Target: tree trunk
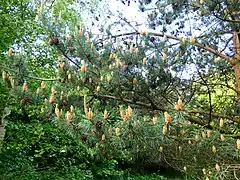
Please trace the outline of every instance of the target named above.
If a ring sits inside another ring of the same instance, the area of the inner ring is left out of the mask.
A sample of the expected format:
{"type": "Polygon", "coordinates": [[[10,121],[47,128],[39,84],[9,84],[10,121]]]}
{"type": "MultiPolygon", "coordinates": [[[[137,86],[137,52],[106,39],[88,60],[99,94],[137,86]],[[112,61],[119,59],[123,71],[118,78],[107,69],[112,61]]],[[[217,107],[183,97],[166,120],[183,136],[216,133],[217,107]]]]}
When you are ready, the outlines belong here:
{"type": "Polygon", "coordinates": [[[235,81],[235,85],[237,92],[238,105],[239,103],[240,105],[240,40],[239,36],[240,36],[239,32],[233,32],[234,49],[234,58],[236,59],[236,63],[233,67],[234,69],[235,79],[236,83],[235,81]]]}

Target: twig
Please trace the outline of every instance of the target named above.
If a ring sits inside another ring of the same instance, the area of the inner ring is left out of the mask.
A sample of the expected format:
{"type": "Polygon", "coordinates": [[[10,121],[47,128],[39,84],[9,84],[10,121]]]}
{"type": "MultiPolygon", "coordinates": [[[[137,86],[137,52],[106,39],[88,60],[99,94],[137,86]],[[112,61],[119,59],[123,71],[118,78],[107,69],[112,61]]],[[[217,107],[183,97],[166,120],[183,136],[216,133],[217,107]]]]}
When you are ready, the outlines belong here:
{"type": "Polygon", "coordinates": [[[212,118],[212,105],[211,96],[211,92],[206,80],[202,77],[201,73],[198,71],[198,73],[200,77],[206,86],[207,88],[209,99],[209,119],[208,124],[211,122],[212,118]]]}
{"type": "MultiPolygon", "coordinates": [[[[240,119],[238,115],[238,117],[236,116],[237,117],[232,117],[228,115],[224,114],[212,113],[212,117],[219,118],[225,118],[231,120],[235,122],[240,123],[240,119]]],[[[187,110],[189,111],[185,110],[184,111],[186,112],[192,114],[190,113],[197,114],[203,114],[201,115],[208,114],[204,111],[194,110],[187,110]]]]}
{"type": "Polygon", "coordinates": [[[65,57],[71,62],[79,68],[81,67],[75,62],[62,50],[58,44],[57,47],[59,50],[60,50],[64,57],[65,57]]]}
{"type": "Polygon", "coordinates": [[[44,81],[58,81],[59,79],[58,78],[54,79],[41,78],[32,76],[27,76],[29,75],[25,76],[31,79],[39,80],[44,81]]]}
{"type": "MultiPolygon", "coordinates": [[[[44,81],[56,81],[60,79],[55,78],[57,79],[50,79],[37,77],[28,75],[24,75],[24,77],[26,77],[32,79],[44,81]]],[[[0,66],[4,69],[8,69],[6,70],[11,71],[15,73],[19,73],[19,72],[4,66],[0,66]]]]}

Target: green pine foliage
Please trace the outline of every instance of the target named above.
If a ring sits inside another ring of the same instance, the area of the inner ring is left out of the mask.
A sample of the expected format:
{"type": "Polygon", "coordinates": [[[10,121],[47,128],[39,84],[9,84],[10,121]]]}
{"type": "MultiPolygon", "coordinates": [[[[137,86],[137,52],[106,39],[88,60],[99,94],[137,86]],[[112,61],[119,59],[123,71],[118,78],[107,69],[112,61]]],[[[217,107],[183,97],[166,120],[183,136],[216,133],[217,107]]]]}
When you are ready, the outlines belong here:
{"type": "MultiPolygon", "coordinates": [[[[27,30],[6,29],[17,39],[11,40],[7,39],[0,50],[2,58],[0,65],[2,76],[0,83],[0,115],[2,122],[0,128],[4,135],[1,141],[0,171],[1,179],[120,179],[233,179],[240,176],[239,166],[240,152],[239,105],[236,101],[239,94],[238,82],[234,79],[238,71],[238,51],[233,49],[219,32],[225,28],[234,33],[240,28],[232,21],[226,21],[218,17],[229,18],[229,12],[236,19],[236,8],[232,3],[203,1],[184,1],[180,3],[173,1],[157,2],[139,1],[141,11],[150,10],[149,5],[154,5],[153,12],[148,14],[150,30],[137,30],[122,34],[114,35],[110,27],[106,34],[101,38],[92,33],[83,24],[77,24],[82,19],[71,4],[77,2],[72,0],[56,2],[55,6],[46,1],[34,4],[27,1],[20,1],[13,7],[14,0],[3,3],[4,12],[12,8],[14,16],[19,19],[18,13],[30,6],[30,16],[25,16],[22,23],[27,30]],[[184,20],[201,18],[199,27],[211,26],[210,18],[221,26],[204,31],[199,37],[193,37],[185,28],[184,20]],[[194,73],[188,80],[181,75],[189,70],[194,73]],[[10,48],[7,53],[1,53],[15,41],[15,51],[10,48]],[[39,19],[34,23],[26,23],[25,18],[30,21],[36,14],[39,19]],[[221,46],[225,41],[227,50],[218,51],[217,45],[221,46]],[[180,28],[169,33],[173,23],[180,28]],[[157,33],[152,30],[162,25],[161,32],[157,33]],[[63,8],[62,18],[58,15],[63,8]],[[25,52],[20,52],[20,48],[25,48],[25,52]],[[32,30],[29,36],[24,33],[32,30]],[[193,16],[185,16],[186,12],[193,16]],[[184,37],[179,36],[180,30],[184,37]],[[14,35],[19,31],[19,37],[14,35]],[[66,26],[70,27],[67,33],[66,26]],[[72,13],[67,13],[67,8],[72,13]]],[[[81,7],[97,8],[98,1],[89,1],[89,3],[81,3],[81,7]]],[[[130,23],[123,17],[122,27],[130,23]]],[[[7,21],[7,23],[15,27],[17,21],[7,21]]],[[[240,36],[234,36],[236,45],[240,36]]],[[[5,18],[10,19],[7,15],[0,18],[5,18]]]]}

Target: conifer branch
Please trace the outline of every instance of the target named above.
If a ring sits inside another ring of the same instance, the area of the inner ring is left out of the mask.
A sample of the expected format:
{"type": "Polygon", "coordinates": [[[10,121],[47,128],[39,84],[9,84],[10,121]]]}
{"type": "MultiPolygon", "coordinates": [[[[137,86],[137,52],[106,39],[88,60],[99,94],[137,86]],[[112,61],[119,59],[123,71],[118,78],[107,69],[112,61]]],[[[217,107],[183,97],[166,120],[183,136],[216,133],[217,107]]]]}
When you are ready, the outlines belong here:
{"type": "MultiPolygon", "coordinates": [[[[32,79],[44,81],[57,81],[60,79],[57,78],[51,79],[38,77],[29,75],[25,75],[23,76],[31,79],[32,79]]],[[[10,68],[3,66],[1,66],[2,68],[12,72],[17,73],[15,74],[19,73],[19,72],[10,68]]]]}
{"type": "MultiPolygon", "coordinates": [[[[198,42],[194,42],[196,43],[191,44],[205,50],[213,54],[222,58],[223,59],[224,59],[229,62],[233,65],[236,63],[234,59],[233,58],[222,53],[218,51],[211,47],[207,46],[204,45],[198,42]]],[[[161,37],[165,37],[164,36],[170,39],[176,40],[181,42],[182,38],[172,35],[168,35],[163,33],[155,33],[149,32],[149,35],[157,36],[161,37]]],[[[129,33],[120,34],[112,36],[111,37],[111,38],[115,38],[123,36],[135,35],[139,35],[141,33],[139,32],[127,32],[129,33]]]]}

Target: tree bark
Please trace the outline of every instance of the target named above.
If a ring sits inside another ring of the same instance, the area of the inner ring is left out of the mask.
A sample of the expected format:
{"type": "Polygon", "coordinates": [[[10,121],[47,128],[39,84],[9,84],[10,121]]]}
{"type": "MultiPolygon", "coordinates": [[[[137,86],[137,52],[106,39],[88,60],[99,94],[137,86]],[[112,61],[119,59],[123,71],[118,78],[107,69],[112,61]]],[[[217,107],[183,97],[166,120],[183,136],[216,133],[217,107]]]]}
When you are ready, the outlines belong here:
{"type": "Polygon", "coordinates": [[[237,92],[238,105],[239,103],[240,105],[240,37],[239,39],[240,33],[238,32],[233,32],[234,49],[234,57],[236,61],[236,64],[232,67],[234,68],[235,80],[236,81],[235,84],[237,92]]]}

